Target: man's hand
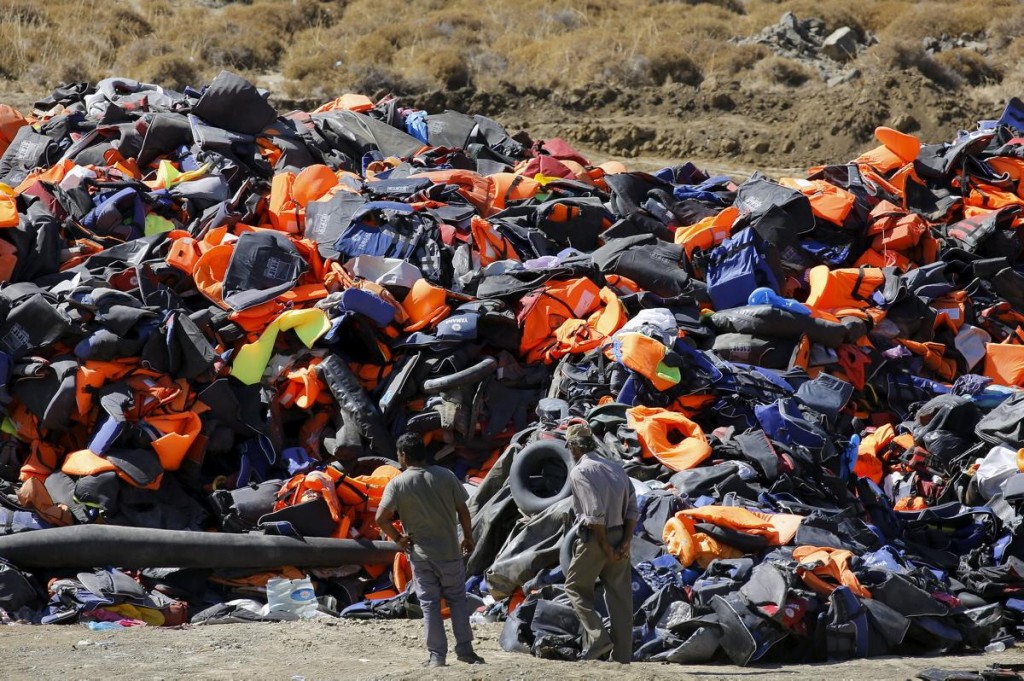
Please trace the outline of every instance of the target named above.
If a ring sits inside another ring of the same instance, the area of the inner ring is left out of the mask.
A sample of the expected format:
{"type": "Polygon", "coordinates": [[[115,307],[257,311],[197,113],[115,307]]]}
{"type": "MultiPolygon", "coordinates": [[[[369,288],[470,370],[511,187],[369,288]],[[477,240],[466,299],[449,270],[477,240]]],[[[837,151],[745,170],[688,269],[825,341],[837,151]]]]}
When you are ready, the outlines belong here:
{"type": "Polygon", "coordinates": [[[457,515],[462,531],[462,536],[461,549],[464,556],[468,557],[473,551],[475,547],[475,542],[473,538],[472,522],[468,507],[464,501],[456,506],[457,515]]]}
{"type": "Polygon", "coordinates": [[[386,538],[398,545],[400,551],[406,552],[412,542],[409,536],[404,533],[400,533],[395,525],[395,509],[381,505],[376,512],[375,520],[386,538]]]}
{"type": "Polygon", "coordinates": [[[631,541],[627,538],[622,541],[616,548],[615,553],[617,561],[626,560],[630,559],[631,541]]]}
{"type": "Polygon", "coordinates": [[[617,560],[616,550],[611,545],[607,537],[605,525],[593,523],[587,525],[592,536],[596,541],[608,561],[613,562],[617,560]]]}

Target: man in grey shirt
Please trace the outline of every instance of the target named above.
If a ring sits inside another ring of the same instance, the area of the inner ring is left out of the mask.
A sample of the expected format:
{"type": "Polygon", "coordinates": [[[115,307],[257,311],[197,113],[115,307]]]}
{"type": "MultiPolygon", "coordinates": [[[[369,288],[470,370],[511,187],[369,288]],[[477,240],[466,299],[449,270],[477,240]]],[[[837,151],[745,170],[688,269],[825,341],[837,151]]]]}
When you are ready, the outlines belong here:
{"type": "Polygon", "coordinates": [[[457,659],[468,664],[481,664],[485,661],[474,652],[465,587],[466,578],[463,554],[469,554],[474,548],[470,516],[466,503],[469,496],[458,479],[450,470],[434,465],[427,465],[423,443],[419,436],[408,432],[399,438],[397,446],[402,473],[390,481],[383,494],[375,519],[385,534],[408,554],[412,568],[415,592],[423,610],[426,644],[429,654],[426,667],[445,667],[448,647],[441,611],[441,598],[447,602],[456,643],[457,659]],[[462,527],[463,538],[460,544],[456,528],[456,517],[462,527]],[[400,534],[394,524],[397,515],[405,532],[400,534]]]}
{"type": "Polygon", "coordinates": [[[604,659],[610,651],[615,661],[628,665],[632,658],[632,632],[633,612],[630,549],[630,542],[637,522],[638,512],[634,488],[621,465],[592,455],[593,439],[589,426],[585,424],[571,424],[566,432],[566,442],[575,464],[569,475],[574,508],[580,522],[579,538],[574,547],[566,578],[565,591],[581,622],[584,632],[582,660],[604,659]],[[604,628],[602,619],[595,609],[595,585],[599,577],[604,588],[606,603],[611,622],[611,636],[604,628]]]}

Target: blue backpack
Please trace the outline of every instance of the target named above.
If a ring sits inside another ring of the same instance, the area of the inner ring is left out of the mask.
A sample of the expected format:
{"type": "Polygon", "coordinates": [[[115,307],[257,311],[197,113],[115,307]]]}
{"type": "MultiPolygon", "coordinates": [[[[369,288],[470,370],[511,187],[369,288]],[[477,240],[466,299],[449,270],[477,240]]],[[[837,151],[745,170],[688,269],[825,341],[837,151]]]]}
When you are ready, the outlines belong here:
{"type": "Polygon", "coordinates": [[[746,305],[750,293],[761,287],[769,288],[776,293],[780,292],[779,280],[767,256],[770,251],[771,245],[765,242],[757,232],[748,227],[743,229],[712,250],[709,256],[706,279],[708,293],[716,310],[722,310],[746,305]]]}

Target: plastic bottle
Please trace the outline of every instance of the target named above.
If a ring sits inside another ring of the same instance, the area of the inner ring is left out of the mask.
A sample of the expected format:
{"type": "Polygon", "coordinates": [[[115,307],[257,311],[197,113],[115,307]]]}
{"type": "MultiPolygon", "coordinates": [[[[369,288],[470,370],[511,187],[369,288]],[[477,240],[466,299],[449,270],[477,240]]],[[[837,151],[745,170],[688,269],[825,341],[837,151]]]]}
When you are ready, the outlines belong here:
{"type": "Polygon", "coordinates": [[[985,646],[984,651],[987,653],[1002,652],[1006,650],[1006,644],[1002,641],[996,641],[985,646]]]}
{"type": "Polygon", "coordinates": [[[318,603],[309,577],[295,580],[283,579],[268,579],[267,588],[268,612],[289,612],[303,618],[309,618],[315,616],[318,608],[318,603]]]}

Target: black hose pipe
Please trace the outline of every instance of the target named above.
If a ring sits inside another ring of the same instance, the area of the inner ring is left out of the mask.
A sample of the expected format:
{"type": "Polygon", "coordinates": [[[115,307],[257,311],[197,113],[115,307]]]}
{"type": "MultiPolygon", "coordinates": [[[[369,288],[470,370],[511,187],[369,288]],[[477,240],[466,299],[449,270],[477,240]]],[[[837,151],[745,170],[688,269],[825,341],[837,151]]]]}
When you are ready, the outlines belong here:
{"type": "Polygon", "coordinates": [[[287,566],[310,567],[327,567],[358,564],[390,564],[399,548],[392,542],[345,539],[313,538],[298,539],[284,536],[165,530],[103,525],[77,525],[0,536],[0,556],[22,569],[51,568],[55,569],[115,566],[131,569],[155,567],[204,568],[273,568],[287,566]]]}

